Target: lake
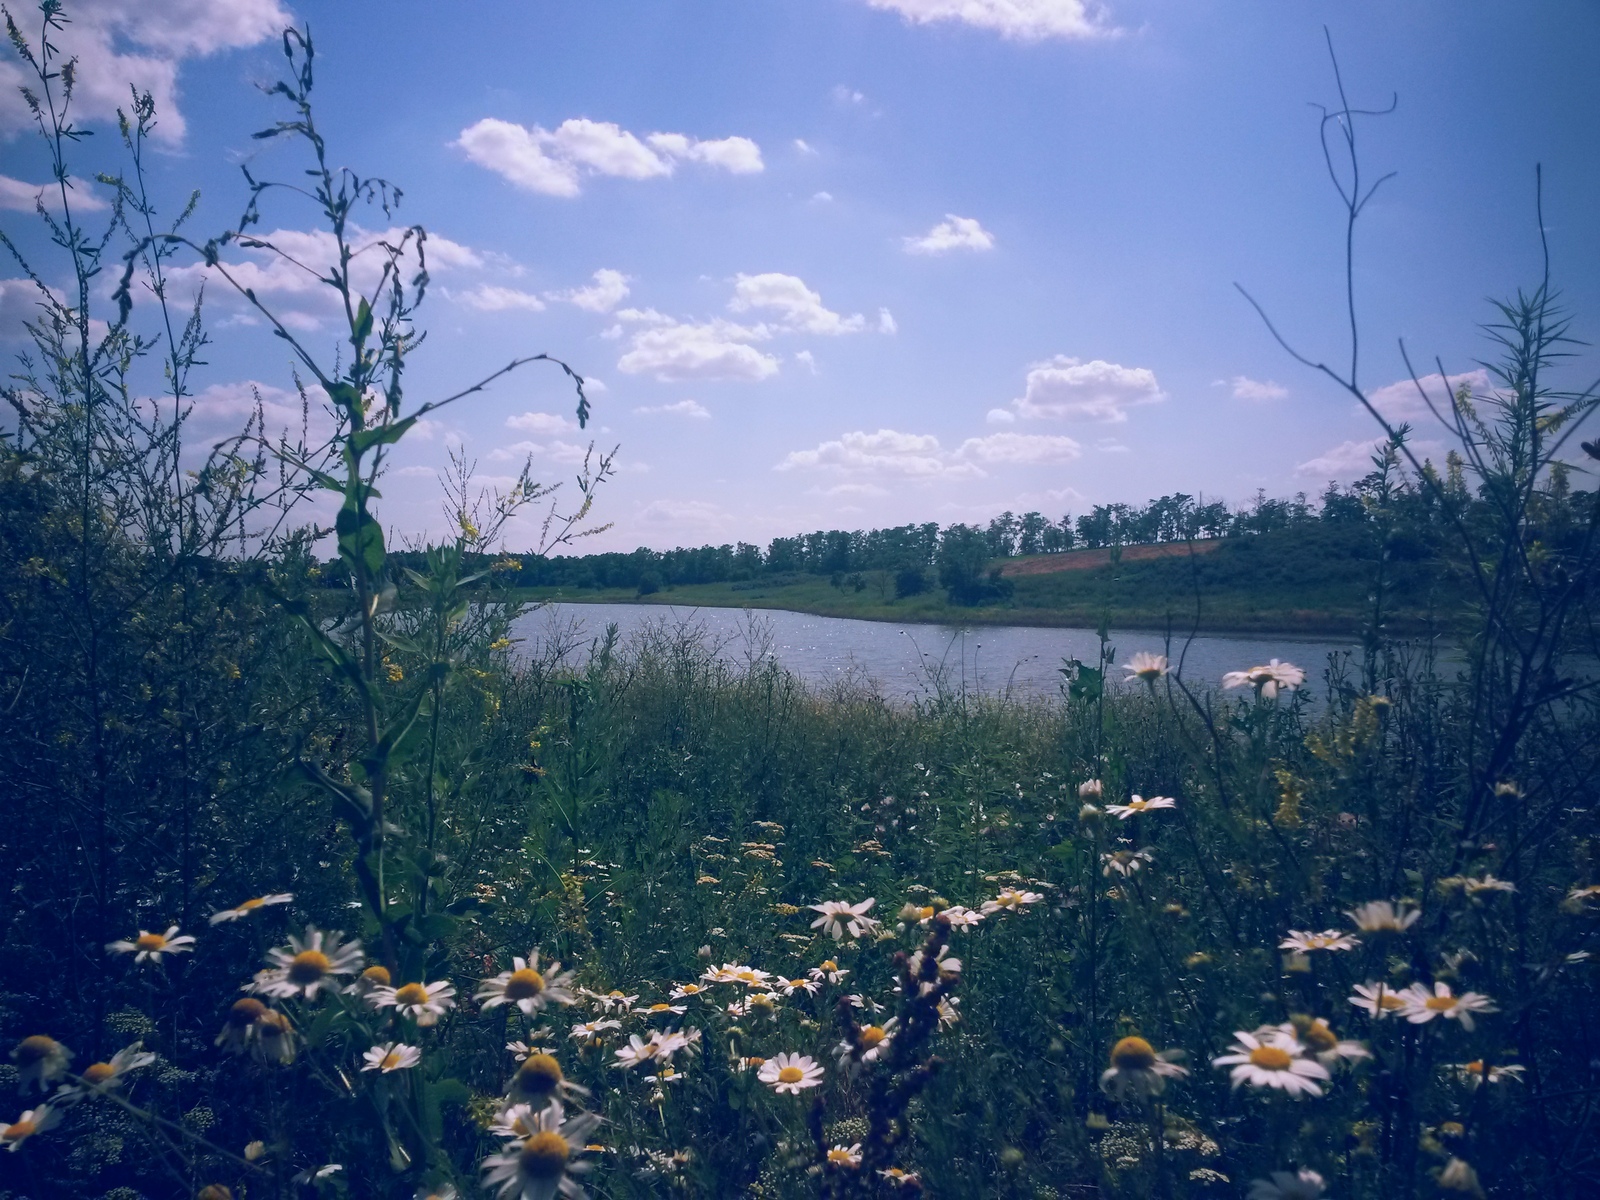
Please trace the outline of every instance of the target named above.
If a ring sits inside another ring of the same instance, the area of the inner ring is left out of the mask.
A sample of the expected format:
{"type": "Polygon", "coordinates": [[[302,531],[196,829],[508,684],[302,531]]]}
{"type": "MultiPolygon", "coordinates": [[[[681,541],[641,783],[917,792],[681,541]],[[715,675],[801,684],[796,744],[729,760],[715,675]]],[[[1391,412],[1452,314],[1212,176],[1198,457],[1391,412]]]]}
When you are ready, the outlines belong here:
{"type": "MultiPolygon", "coordinates": [[[[951,689],[988,694],[1053,697],[1060,689],[1062,660],[1073,657],[1093,663],[1099,647],[1094,630],[1027,626],[899,624],[809,615],[787,611],[630,604],[554,604],[546,606],[521,618],[514,630],[527,656],[539,657],[546,648],[565,648],[565,659],[576,664],[613,622],[624,640],[649,626],[663,624],[700,630],[723,657],[735,662],[769,656],[809,684],[822,686],[848,679],[869,681],[887,698],[912,699],[930,695],[941,676],[951,689]]],[[[1281,658],[1307,670],[1307,687],[1320,694],[1329,656],[1356,653],[1358,644],[1352,640],[1318,640],[1285,636],[1206,636],[1193,639],[1182,667],[1190,686],[1219,686],[1223,673],[1281,658]]],[[[1163,653],[1163,637],[1151,632],[1112,632],[1118,665],[1140,650],[1163,653]]],[[[1171,647],[1174,664],[1184,648],[1181,638],[1171,647]]]]}

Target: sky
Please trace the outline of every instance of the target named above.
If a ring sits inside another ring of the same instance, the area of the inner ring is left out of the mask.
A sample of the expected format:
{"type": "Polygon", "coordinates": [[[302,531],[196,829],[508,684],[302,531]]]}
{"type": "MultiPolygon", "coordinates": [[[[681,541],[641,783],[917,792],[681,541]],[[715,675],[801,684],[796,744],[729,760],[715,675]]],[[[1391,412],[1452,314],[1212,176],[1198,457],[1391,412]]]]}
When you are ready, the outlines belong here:
{"type": "MultiPolygon", "coordinates": [[[[60,41],[81,63],[77,117],[100,135],[72,148],[76,176],[122,169],[112,119],[131,82],[156,94],[160,123],[149,167],[166,212],[200,188],[194,231],[211,235],[234,225],[247,197],[242,172],[291,180],[304,164],[296,146],[250,138],[284,111],[257,87],[280,74],[282,25],[308,22],[316,45],[316,108],[334,160],[403,187],[398,215],[357,214],[369,237],[401,222],[426,226],[432,279],[408,394],[417,401],[451,393],[520,354],[551,353],[589,379],[595,419],[581,432],[561,373],[537,364],[442,412],[396,448],[380,514],[396,537],[445,533],[438,476],[453,448],[475,463],[479,484],[505,487],[529,459],[537,479],[570,482],[588,446],[616,451],[617,474],[600,493],[594,550],[767,540],[813,529],[984,520],[1004,510],[1062,514],[1177,492],[1244,505],[1260,490],[1283,497],[1363,475],[1376,427],[1345,392],[1288,357],[1235,286],[1248,288],[1302,354],[1347,365],[1343,212],[1318,146],[1319,105],[1336,104],[1330,37],[1353,105],[1395,110],[1357,125],[1367,179],[1391,172],[1357,226],[1355,288],[1362,335],[1359,383],[1434,456],[1446,448],[1408,383],[1402,341],[1420,370],[1479,380],[1491,300],[1539,282],[1534,166],[1541,165],[1553,274],[1581,338],[1600,333],[1600,238],[1590,198],[1600,189],[1600,7],[1587,0],[1465,4],[1451,0],[658,0],[487,0],[461,8],[411,0],[92,0],[60,41]]],[[[233,427],[260,393],[274,421],[299,420],[288,354],[214,279],[205,288],[211,335],[193,425],[199,443],[233,427]]],[[[56,285],[64,282],[30,211],[49,166],[15,90],[21,65],[0,58],[0,225],[56,285]]],[[[304,274],[235,253],[266,302],[319,353],[335,354],[337,313],[304,274]]],[[[327,250],[304,203],[268,202],[259,228],[313,261],[327,250]]],[[[13,262],[0,266],[0,354],[13,354],[33,297],[13,262]]],[[[104,217],[105,188],[81,181],[74,200],[89,221],[104,217]]],[[[507,533],[511,550],[532,546],[538,523],[524,518],[507,533]]],[[[207,271],[189,262],[174,285],[192,292],[207,271]]]]}

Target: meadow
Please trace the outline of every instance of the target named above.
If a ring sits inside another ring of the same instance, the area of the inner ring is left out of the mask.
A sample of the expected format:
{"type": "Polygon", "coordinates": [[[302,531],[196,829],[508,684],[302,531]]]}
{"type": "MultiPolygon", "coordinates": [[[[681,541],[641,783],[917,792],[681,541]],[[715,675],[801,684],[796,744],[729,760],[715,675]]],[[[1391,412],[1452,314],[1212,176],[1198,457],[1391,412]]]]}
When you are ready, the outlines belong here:
{"type": "MultiPolygon", "coordinates": [[[[220,265],[230,244],[273,249],[254,229],[262,206],[308,202],[343,250],[352,212],[396,201],[391,185],[333,167],[315,121],[309,37],[290,30],[275,135],[299,147],[309,174],[294,196],[255,180],[238,226],[213,240],[165,225],[142,187],[148,99],[129,110],[116,211],[103,241],[71,215],[70,73],[13,25],[37,70],[37,111],[63,187],[54,250],[82,285],[73,301],[43,290],[32,350],[3,392],[16,418],[0,444],[0,762],[7,797],[0,870],[9,887],[0,958],[2,1196],[40,1198],[729,1196],[1196,1197],[1592,1196],[1600,1186],[1595,959],[1600,947],[1595,795],[1600,713],[1582,665],[1592,654],[1598,506],[1559,466],[1594,399],[1547,382],[1564,330],[1547,282],[1501,309],[1494,390],[1450,398],[1463,468],[1444,482],[1390,429],[1374,508],[1427,496],[1452,542],[1452,586],[1439,597],[1464,667],[1435,670],[1436,642],[1398,638],[1372,605],[1360,663],[1243,662],[1224,679],[1183,678],[1180,649],[1071,663],[1053,700],[999,701],[948,691],[905,705],[858,687],[811,691],[770,663],[731,663],[682,628],[599,643],[578,667],[511,640],[522,563],[501,549],[512,516],[549,504],[544,557],[604,515],[604,458],[563,494],[524,478],[506,493],[454,482],[455,537],[400,560],[381,523],[384,456],[427,414],[473,393],[418,403],[401,386],[427,285],[415,232],[375,248],[377,282],[361,293],[344,257],[323,279],[348,315],[348,343],[332,364],[261,306],[335,430],[326,443],[271,435],[259,421],[188,471],[182,413],[202,357],[202,311],[170,311],[161,275],[181,255],[220,265]],[[160,406],[142,402],[137,372],[154,366],[171,391],[160,406]],[[96,278],[123,284],[92,325],[96,278]]],[[[550,359],[517,368],[566,371],[584,421],[582,379],[550,359]]],[[[1367,595],[1390,595],[1381,552],[1367,595]]]]}

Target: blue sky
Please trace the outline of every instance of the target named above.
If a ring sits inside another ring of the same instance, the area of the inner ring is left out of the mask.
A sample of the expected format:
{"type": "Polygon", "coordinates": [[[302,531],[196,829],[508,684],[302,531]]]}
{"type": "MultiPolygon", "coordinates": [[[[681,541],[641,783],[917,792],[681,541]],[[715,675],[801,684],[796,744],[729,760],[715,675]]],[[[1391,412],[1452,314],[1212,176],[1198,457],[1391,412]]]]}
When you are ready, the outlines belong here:
{"type": "MultiPolygon", "coordinates": [[[[1366,338],[1361,383],[1377,391],[1404,379],[1396,340],[1455,375],[1474,369],[1489,298],[1537,280],[1534,163],[1543,163],[1554,270],[1583,335],[1594,331],[1600,246],[1589,200],[1600,185],[1600,10],[1591,3],[1107,0],[706,0],[567,4],[489,1],[446,20],[439,4],[171,0],[153,26],[131,0],[84,4],[71,43],[85,65],[84,114],[104,117],[134,76],[166,99],[157,183],[169,198],[202,188],[201,229],[225,228],[244,200],[239,162],[268,177],[297,167],[288,152],[249,140],[277,112],[251,85],[278,70],[274,26],[309,19],[318,49],[320,116],[337,158],[404,186],[402,216],[431,230],[436,265],[412,396],[453,388],[518,353],[549,351],[600,382],[591,431],[577,432],[559,376],[532,368],[447,416],[398,451],[384,518],[403,534],[442,530],[435,473],[458,443],[492,484],[530,455],[541,478],[568,478],[587,440],[621,448],[595,549],[755,540],[817,528],[983,519],[1004,509],[1062,513],[1179,490],[1244,503],[1260,488],[1281,496],[1359,475],[1372,427],[1348,399],[1285,357],[1232,285],[1245,283],[1307,354],[1344,357],[1341,213],[1319,156],[1315,102],[1334,98],[1323,28],[1329,26],[1353,101],[1398,110],[1362,128],[1367,170],[1394,171],[1358,232],[1357,290],[1366,338]]],[[[201,413],[214,429],[235,418],[252,380],[274,402],[291,381],[282,347],[213,287],[214,338],[201,413]]],[[[26,231],[27,185],[44,179],[43,157],[25,136],[4,141],[3,228],[26,231]]],[[[267,271],[261,287],[320,346],[336,337],[327,307],[294,280],[267,271]]],[[[268,209],[263,228],[304,235],[309,215],[288,205],[268,209]]],[[[0,297],[0,337],[13,336],[22,293],[9,281],[0,297]]],[[[83,149],[81,175],[115,166],[110,137],[83,149]]],[[[1403,387],[1381,393],[1398,416],[1416,407],[1403,387]]],[[[13,131],[21,114],[8,97],[0,118],[13,131]]]]}

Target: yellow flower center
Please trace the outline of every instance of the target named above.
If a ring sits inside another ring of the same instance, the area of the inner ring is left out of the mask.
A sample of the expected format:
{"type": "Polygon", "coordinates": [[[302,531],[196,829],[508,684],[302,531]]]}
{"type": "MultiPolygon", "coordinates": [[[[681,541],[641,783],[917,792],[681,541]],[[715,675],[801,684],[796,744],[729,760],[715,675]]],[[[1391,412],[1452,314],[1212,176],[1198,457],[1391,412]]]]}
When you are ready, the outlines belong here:
{"type": "Polygon", "coordinates": [[[255,910],[265,904],[265,899],[260,897],[248,899],[238,906],[238,911],[249,912],[255,910]]]}
{"type": "Polygon", "coordinates": [[[426,1004],[429,1000],[429,995],[425,986],[417,983],[410,983],[398,988],[394,996],[398,1005],[419,1005],[426,1004]]]}
{"type": "Polygon", "coordinates": [[[1379,995],[1377,1003],[1379,1008],[1386,1010],[1398,1010],[1405,1006],[1404,1000],[1393,992],[1385,991],[1379,995]]]}
{"type": "Polygon", "coordinates": [[[82,1076],[85,1082],[93,1086],[98,1086],[115,1077],[117,1069],[109,1063],[103,1062],[98,1062],[90,1065],[83,1071],[82,1076]]]}
{"type": "Polygon", "coordinates": [[[834,972],[838,970],[838,966],[836,962],[832,960],[826,960],[821,964],[820,969],[825,972],[834,972]]]}
{"type": "Polygon", "coordinates": [[[853,1162],[853,1156],[848,1150],[837,1148],[829,1149],[828,1155],[828,1159],[830,1163],[838,1165],[851,1165],[853,1162]]]}
{"type": "Polygon", "coordinates": [[[1423,1006],[1431,1011],[1443,1013],[1450,1011],[1459,1003],[1454,996],[1439,996],[1435,995],[1426,999],[1423,1006]]]}
{"type": "Polygon", "coordinates": [[[664,1002],[659,1002],[650,1006],[648,1011],[652,1013],[657,1013],[670,1011],[671,1006],[664,1002]]]}
{"type": "Polygon", "coordinates": [[[681,988],[682,992],[690,995],[699,993],[702,989],[696,984],[692,983],[688,983],[681,988]]]}
{"type": "Polygon", "coordinates": [[[141,933],[134,943],[139,951],[159,951],[167,945],[166,939],[162,934],[154,933],[141,933]]]}
{"type": "Polygon", "coordinates": [[[519,1158],[519,1163],[522,1173],[527,1177],[538,1180],[553,1180],[562,1176],[570,1156],[570,1149],[564,1137],[552,1130],[538,1133],[524,1141],[519,1158]]]}
{"type": "Polygon", "coordinates": [[[385,1071],[391,1070],[397,1067],[401,1060],[401,1055],[396,1051],[390,1051],[383,1058],[380,1063],[380,1068],[385,1071]]]}
{"type": "Polygon", "coordinates": [[[366,968],[362,973],[361,977],[363,981],[370,985],[377,986],[388,986],[391,981],[391,976],[387,968],[381,965],[376,964],[366,968]]]}
{"type": "Polygon", "coordinates": [[[766,1060],[764,1057],[756,1056],[750,1056],[745,1061],[748,1067],[758,1067],[764,1064],[766,1060]]]}
{"type": "Polygon", "coordinates": [[[1251,1052],[1249,1058],[1251,1064],[1271,1071],[1283,1071],[1288,1069],[1293,1061],[1292,1053],[1275,1046],[1261,1046],[1251,1052]]]}
{"type": "Polygon", "coordinates": [[[244,998],[235,1002],[230,1008],[227,1023],[235,1028],[246,1028],[256,1023],[267,1011],[265,1004],[253,998],[244,998]]]}
{"type": "Polygon", "coordinates": [[[793,1066],[786,1066],[779,1070],[777,1078],[780,1083],[791,1084],[801,1082],[804,1078],[804,1073],[801,1068],[793,1066]]]}
{"type": "Polygon", "coordinates": [[[1304,1033],[1305,1040],[1317,1051],[1328,1051],[1336,1048],[1338,1041],[1337,1037],[1328,1025],[1319,1020],[1312,1024],[1304,1033]]]}
{"type": "Polygon", "coordinates": [[[332,964],[327,955],[318,950],[306,950],[294,956],[287,971],[288,980],[297,985],[303,986],[319,982],[330,972],[332,964]]]}
{"type": "Polygon", "coordinates": [[[534,998],[540,995],[546,987],[544,977],[537,971],[531,968],[525,968],[512,973],[506,983],[504,993],[508,1000],[517,1001],[534,998]]]}
{"type": "Polygon", "coordinates": [[[750,1002],[751,1006],[767,1009],[773,1008],[773,1001],[766,994],[759,994],[751,997],[750,1002]]]}
{"type": "Polygon", "coordinates": [[[21,1141],[38,1131],[35,1122],[28,1120],[22,1120],[6,1127],[0,1135],[0,1139],[13,1142],[21,1141]]]}
{"type": "Polygon", "coordinates": [[[289,1031],[288,1019],[283,1014],[269,1010],[262,1013],[260,1020],[260,1036],[264,1039],[271,1039],[287,1035],[289,1031]]]}
{"type": "Polygon", "coordinates": [[[886,1031],[881,1027],[870,1025],[861,1029],[860,1034],[860,1040],[863,1045],[869,1048],[878,1046],[886,1037],[886,1031]]]}
{"type": "Polygon", "coordinates": [[[518,1086],[524,1092],[531,1095],[546,1095],[556,1090],[564,1080],[563,1072],[557,1060],[549,1054],[535,1053],[524,1060],[518,1071],[518,1086]]]}
{"type": "Polygon", "coordinates": [[[1153,1067],[1157,1060],[1156,1054],[1149,1042],[1141,1037],[1131,1036],[1122,1039],[1116,1043],[1111,1052],[1110,1059],[1111,1065],[1120,1070],[1147,1070],[1153,1067]]]}
{"type": "Polygon", "coordinates": [[[23,1039],[15,1049],[14,1057],[19,1066],[26,1067],[40,1062],[57,1052],[58,1046],[55,1040],[45,1035],[34,1035],[23,1039]]]}
{"type": "Polygon", "coordinates": [[[800,989],[805,987],[808,981],[801,978],[791,979],[786,982],[786,986],[792,989],[800,989]]]}

